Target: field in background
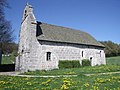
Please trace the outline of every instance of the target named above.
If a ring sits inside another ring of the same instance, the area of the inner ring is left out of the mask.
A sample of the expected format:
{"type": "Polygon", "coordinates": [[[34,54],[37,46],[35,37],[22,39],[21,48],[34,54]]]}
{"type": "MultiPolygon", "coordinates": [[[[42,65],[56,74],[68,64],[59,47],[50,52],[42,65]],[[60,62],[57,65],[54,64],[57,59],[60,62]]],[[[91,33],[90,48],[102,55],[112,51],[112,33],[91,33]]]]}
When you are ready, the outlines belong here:
{"type": "Polygon", "coordinates": [[[119,65],[120,67],[120,56],[115,56],[117,57],[109,57],[106,59],[107,63],[107,65],[119,65]]]}
{"type": "Polygon", "coordinates": [[[11,56],[13,55],[9,56],[2,56],[2,64],[11,64],[15,63],[15,56],[11,56]]]}

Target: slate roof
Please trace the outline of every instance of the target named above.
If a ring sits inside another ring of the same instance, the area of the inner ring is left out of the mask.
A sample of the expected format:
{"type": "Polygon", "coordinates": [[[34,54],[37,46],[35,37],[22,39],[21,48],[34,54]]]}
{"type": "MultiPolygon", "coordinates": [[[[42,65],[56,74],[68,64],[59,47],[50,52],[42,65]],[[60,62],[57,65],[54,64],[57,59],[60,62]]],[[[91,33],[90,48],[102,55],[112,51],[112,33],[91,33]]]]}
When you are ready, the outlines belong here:
{"type": "Polygon", "coordinates": [[[50,41],[59,42],[71,43],[75,44],[79,44],[90,45],[104,47],[104,45],[103,45],[92,37],[91,35],[85,32],[79,30],[75,30],[73,29],[60,26],[53,25],[45,23],[38,22],[38,25],[41,30],[42,30],[41,34],[37,36],[37,39],[40,40],[50,41]]]}

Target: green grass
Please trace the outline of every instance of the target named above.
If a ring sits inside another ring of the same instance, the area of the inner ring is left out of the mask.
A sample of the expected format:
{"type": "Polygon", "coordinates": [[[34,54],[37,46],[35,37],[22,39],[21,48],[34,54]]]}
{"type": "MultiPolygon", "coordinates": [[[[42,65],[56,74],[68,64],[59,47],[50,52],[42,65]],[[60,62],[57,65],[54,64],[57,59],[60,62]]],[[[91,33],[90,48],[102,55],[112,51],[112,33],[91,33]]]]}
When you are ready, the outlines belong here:
{"type": "Polygon", "coordinates": [[[73,75],[78,74],[76,75],[83,74],[97,73],[112,72],[120,71],[120,56],[116,57],[111,57],[107,58],[106,62],[107,60],[107,65],[96,66],[92,67],[91,66],[89,67],[73,68],[67,69],[63,69],[53,70],[47,71],[43,70],[41,71],[37,70],[32,72],[23,73],[25,74],[30,75],[73,75]]]}
{"type": "Polygon", "coordinates": [[[120,78],[119,74],[115,74],[113,75],[109,75],[93,76],[89,76],[79,75],[78,77],[64,78],[60,77],[62,78],[33,78],[17,77],[5,76],[1,76],[0,79],[0,90],[120,90],[120,78]]]}
{"type": "Polygon", "coordinates": [[[14,61],[15,63],[15,57],[13,56],[3,56],[2,59],[2,63],[0,64],[13,64],[14,61]]]}
{"type": "Polygon", "coordinates": [[[118,57],[109,57],[105,60],[107,61],[107,65],[119,65],[120,67],[120,56],[116,56],[118,57]]]}
{"type": "Polygon", "coordinates": [[[101,65],[101,66],[87,67],[76,68],[64,69],[53,70],[47,71],[44,70],[40,71],[39,70],[30,72],[30,71],[23,74],[32,75],[74,75],[78,74],[76,75],[83,74],[88,74],[93,73],[91,74],[96,73],[100,73],[109,72],[113,72],[120,71],[120,66],[110,65],[101,65]]]}
{"type": "Polygon", "coordinates": [[[0,76],[0,90],[120,90],[120,74],[115,74],[101,75],[97,75],[97,74],[98,73],[107,72],[111,72],[120,71],[120,55],[119,57],[115,57],[107,58],[107,63],[106,67],[105,65],[90,67],[83,67],[79,68],[63,69],[47,71],[37,71],[24,73],[24,74],[37,75],[72,75],[76,74],[79,76],[75,77],[63,78],[64,77],[56,78],[42,78],[36,77],[38,78],[32,77],[33,78],[24,77],[6,76],[0,76]],[[92,76],[86,76],[83,74],[92,74],[92,73],[96,74],[96,75],[92,76]]]}

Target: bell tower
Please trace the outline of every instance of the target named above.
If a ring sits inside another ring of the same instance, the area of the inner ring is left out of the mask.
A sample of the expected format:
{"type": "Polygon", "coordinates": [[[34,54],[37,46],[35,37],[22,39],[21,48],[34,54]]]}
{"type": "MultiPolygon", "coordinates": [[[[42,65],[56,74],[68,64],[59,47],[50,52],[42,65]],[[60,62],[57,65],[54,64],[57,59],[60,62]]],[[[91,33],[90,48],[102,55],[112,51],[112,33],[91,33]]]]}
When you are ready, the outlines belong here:
{"type": "Polygon", "coordinates": [[[30,52],[32,48],[33,41],[32,39],[37,37],[35,37],[36,35],[36,24],[32,24],[32,23],[36,23],[36,19],[33,12],[33,8],[32,5],[30,5],[27,3],[23,12],[22,20],[21,25],[19,36],[19,44],[18,53],[19,55],[17,60],[16,61],[16,70],[25,71],[26,71],[29,66],[28,67],[28,62],[30,62],[30,57],[31,59],[30,54],[31,54],[30,52]]]}
{"type": "Polygon", "coordinates": [[[29,16],[27,15],[33,14],[33,9],[32,5],[30,5],[27,3],[23,13],[22,22],[29,16]]]}
{"type": "MultiPolygon", "coordinates": [[[[36,23],[36,19],[33,12],[33,8],[32,5],[30,5],[27,3],[23,12],[22,20],[21,24],[21,28],[19,36],[19,53],[24,53],[22,52],[27,51],[28,52],[30,48],[31,36],[33,30],[32,25],[33,27],[32,23],[36,23]]],[[[37,28],[33,29],[36,30],[36,29],[37,28]]]]}

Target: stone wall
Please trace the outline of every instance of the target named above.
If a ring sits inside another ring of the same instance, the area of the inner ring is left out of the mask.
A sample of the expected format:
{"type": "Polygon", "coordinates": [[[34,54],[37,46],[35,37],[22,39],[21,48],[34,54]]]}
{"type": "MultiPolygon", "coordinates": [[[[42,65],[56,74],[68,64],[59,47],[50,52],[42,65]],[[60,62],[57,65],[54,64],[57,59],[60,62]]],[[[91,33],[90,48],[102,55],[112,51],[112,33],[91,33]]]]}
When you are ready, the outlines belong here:
{"type": "Polygon", "coordinates": [[[16,71],[27,72],[25,71],[32,70],[45,70],[58,69],[59,60],[79,60],[81,65],[81,63],[83,59],[87,59],[91,60],[92,66],[99,64],[98,65],[102,64],[106,64],[105,59],[105,54],[103,48],[97,47],[96,46],[80,45],[64,43],[56,42],[38,41],[36,37],[36,33],[37,25],[36,20],[32,11],[32,7],[28,5],[27,5],[24,11],[25,11],[23,15],[23,20],[21,24],[20,38],[19,43],[19,48],[18,52],[19,54],[17,58],[16,59],[16,71]],[[47,60],[47,52],[49,52],[51,53],[50,58],[50,60],[47,60]],[[26,12],[28,13],[25,13],[26,12]]]}
{"type": "Polygon", "coordinates": [[[79,60],[81,65],[83,59],[89,59],[91,61],[91,65],[93,66],[97,65],[106,64],[104,49],[99,47],[92,46],[80,45],[73,44],[61,43],[50,42],[42,41],[37,41],[37,39],[33,37],[31,37],[35,40],[32,40],[31,45],[32,45],[28,56],[29,56],[29,58],[28,60],[25,56],[21,56],[22,59],[21,59],[20,63],[19,61],[20,65],[23,65],[20,70],[22,71],[26,71],[31,70],[31,71],[38,70],[45,70],[58,69],[59,60],[79,60]],[[47,52],[51,52],[51,60],[47,61],[47,52]],[[82,54],[83,51],[83,56],[82,54]]]}
{"type": "MultiPolygon", "coordinates": [[[[57,60],[57,61],[62,60],[79,60],[81,64],[81,61],[84,59],[89,59],[89,60],[91,59],[92,66],[103,64],[106,64],[105,57],[104,49],[99,47],[92,46],[80,45],[71,44],[63,43],[59,43],[49,42],[43,41],[39,41],[39,44],[40,42],[42,48],[42,52],[44,52],[43,56],[42,54],[42,59],[40,59],[45,61],[46,57],[45,55],[47,52],[48,51],[52,53],[56,56],[57,60]],[[83,56],[82,54],[83,51],[83,56]]],[[[55,59],[53,58],[52,58],[51,61],[55,59]]]]}
{"type": "Polygon", "coordinates": [[[32,9],[31,5],[27,5],[24,10],[23,17],[21,25],[21,28],[19,38],[20,38],[19,41],[19,47],[18,54],[19,54],[17,58],[16,59],[16,70],[22,71],[26,71],[30,69],[29,68],[33,66],[35,64],[32,62],[34,61],[33,57],[37,58],[36,57],[36,54],[34,48],[35,47],[36,47],[36,44],[33,42],[37,42],[35,41],[36,37],[36,25],[31,23],[36,23],[36,21],[35,17],[33,13],[33,7],[32,9]],[[35,45],[31,45],[34,44],[35,44],[35,45]],[[32,60],[33,58],[33,61],[32,60]]]}

